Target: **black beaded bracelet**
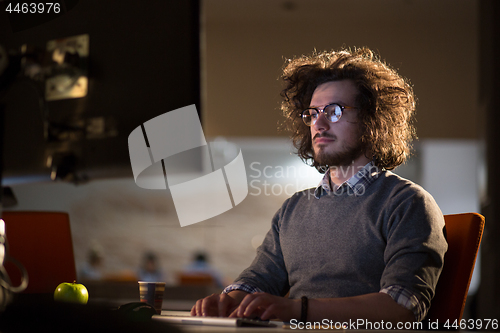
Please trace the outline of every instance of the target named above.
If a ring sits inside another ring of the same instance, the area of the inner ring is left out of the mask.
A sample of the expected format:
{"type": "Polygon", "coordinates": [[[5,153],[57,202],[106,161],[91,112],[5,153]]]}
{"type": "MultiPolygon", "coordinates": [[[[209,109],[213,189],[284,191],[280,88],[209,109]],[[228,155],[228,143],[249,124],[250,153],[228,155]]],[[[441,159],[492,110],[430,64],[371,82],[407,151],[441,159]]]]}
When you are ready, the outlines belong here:
{"type": "Polygon", "coordinates": [[[301,299],[301,313],[300,320],[301,322],[305,322],[307,321],[308,307],[308,299],[306,296],[302,296],[301,299]]]}

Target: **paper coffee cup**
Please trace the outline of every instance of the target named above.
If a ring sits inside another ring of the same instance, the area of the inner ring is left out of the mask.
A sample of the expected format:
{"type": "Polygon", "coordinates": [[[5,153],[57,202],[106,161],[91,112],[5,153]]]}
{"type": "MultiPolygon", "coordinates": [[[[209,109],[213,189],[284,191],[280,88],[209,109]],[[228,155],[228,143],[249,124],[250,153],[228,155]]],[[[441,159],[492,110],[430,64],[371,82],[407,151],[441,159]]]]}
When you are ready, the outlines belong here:
{"type": "Polygon", "coordinates": [[[138,281],[139,285],[140,301],[147,303],[154,307],[158,314],[161,314],[162,308],[162,304],[165,287],[165,282],[152,282],[138,281]]]}

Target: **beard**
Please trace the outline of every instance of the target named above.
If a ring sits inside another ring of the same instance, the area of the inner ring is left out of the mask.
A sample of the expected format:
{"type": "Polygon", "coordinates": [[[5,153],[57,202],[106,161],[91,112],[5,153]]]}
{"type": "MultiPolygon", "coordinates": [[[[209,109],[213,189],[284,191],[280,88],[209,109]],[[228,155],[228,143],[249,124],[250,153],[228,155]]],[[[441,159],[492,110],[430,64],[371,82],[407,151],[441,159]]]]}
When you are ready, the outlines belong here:
{"type": "Polygon", "coordinates": [[[314,155],[314,159],[320,166],[333,167],[347,167],[352,165],[353,161],[360,157],[365,153],[366,149],[365,145],[359,140],[351,145],[344,143],[341,151],[331,152],[327,152],[325,147],[320,148],[317,150],[313,149],[314,155]]]}

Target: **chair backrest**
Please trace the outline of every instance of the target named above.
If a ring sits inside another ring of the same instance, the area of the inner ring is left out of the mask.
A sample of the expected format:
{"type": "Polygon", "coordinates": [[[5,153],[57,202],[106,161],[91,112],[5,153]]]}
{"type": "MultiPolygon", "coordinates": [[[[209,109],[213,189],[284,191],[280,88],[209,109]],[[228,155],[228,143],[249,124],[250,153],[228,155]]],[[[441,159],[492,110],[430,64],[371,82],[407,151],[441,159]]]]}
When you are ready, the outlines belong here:
{"type": "Polygon", "coordinates": [[[215,284],[215,279],[210,274],[202,273],[182,273],[178,274],[178,281],[180,285],[191,286],[214,286],[215,284]]]}
{"type": "MultiPolygon", "coordinates": [[[[3,212],[2,217],[5,223],[6,237],[8,241],[9,256],[19,261],[27,269],[29,280],[27,288],[23,293],[53,293],[58,284],[64,282],[73,282],[76,278],[76,271],[70,226],[69,214],[60,212],[31,212],[14,211],[10,212],[3,212]]],[[[10,262],[6,260],[5,267],[14,286],[20,285],[21,274],[18,268],[10,262]]]]}
{"type": "Polygon", "coordinates": [[[449,320],[451,324],[455,320],[460,321],[462,317],[469,287],[477,255],[483,232],[485,220],[482,215],[475,213],[463,213],[465,214],[444,215],[448,245],[448,250],[444,258],[444,265],[443,270],[436,287],[435,296],[431,303],[431,307],[428,314],[427,318],[433,322],[437,321],[442,324],[449,320]]]}

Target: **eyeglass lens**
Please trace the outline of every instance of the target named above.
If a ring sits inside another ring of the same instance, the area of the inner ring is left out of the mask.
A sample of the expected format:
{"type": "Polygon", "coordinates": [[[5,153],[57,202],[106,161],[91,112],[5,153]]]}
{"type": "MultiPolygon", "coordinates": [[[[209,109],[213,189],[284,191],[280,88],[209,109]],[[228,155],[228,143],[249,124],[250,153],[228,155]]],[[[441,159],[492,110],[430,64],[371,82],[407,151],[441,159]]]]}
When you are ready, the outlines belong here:
{"type": "MultiPolygon", "coordinates": [[[[337,122],[342,115],[342,110],[340,106],[336,104],[331,104],[324,108],[323,112],[326,118],[331,122],[337,122]]],[[[309,126],[317,121],[319,116],[320,112],[316,109],[311,108],[304,111],[302,115],[302,118],[305,124],[309,126]]]]}

